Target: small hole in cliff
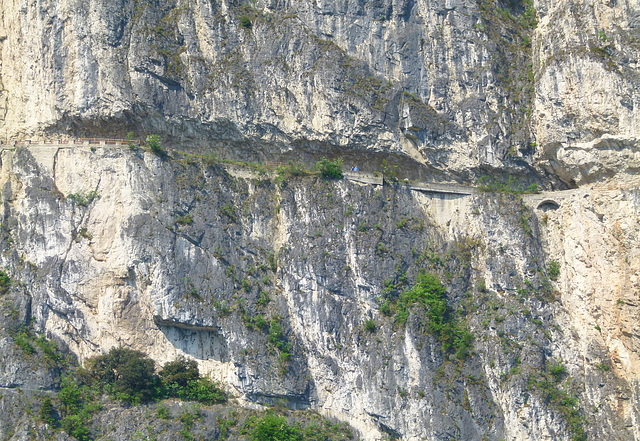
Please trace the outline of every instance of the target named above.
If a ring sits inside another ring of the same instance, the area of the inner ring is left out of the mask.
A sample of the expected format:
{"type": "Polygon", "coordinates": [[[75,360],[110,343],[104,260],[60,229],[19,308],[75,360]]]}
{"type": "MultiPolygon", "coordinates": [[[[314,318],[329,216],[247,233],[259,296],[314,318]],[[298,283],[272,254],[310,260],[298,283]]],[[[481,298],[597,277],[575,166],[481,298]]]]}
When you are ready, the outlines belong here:
{"type": "Polygon", "coordinates": [[[547,212],[547,211],[556,210],[560,208],[560,205],[556,202],[552,200],[546,200],[542,202],[537,206],[537,209],[547,212]]]}

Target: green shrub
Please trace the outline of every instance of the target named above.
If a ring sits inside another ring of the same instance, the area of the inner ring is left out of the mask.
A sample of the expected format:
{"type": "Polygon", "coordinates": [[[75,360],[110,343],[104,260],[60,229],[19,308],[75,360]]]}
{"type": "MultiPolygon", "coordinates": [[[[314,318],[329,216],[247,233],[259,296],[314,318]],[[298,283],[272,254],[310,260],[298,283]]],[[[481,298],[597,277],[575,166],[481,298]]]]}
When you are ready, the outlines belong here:
{"type": "Polygon", "coordinates": [[[548,366],[548,372],[551,374],[557,384],[559,382],[567,375],[567,371],[565,366],[560,363],[556,363],[554,362],[548,366]]]}
{"type": "Polygon", "coordinates": [[[373,333],[377,330],[377,326],[374,320],[367,320],[364,324],[364,329],[368,332],[373,333]]]}
{"type": "Polygon", "coordinates": [[[397,181],[398,179],[397,175],[398,169],[398,165],[390,165],[386,159],[383,159],[381,166],[382,168],[382,172],[385,178],[392,181],[397,181]]]}
{"type": "Polygon", "coordinates": [[[111,349],[107,354],[89,359],[86,364],[90,377],[96,381],[106,391],[116,398],[129,403],[145,402],[154,398],[156,381],[154,373],[155,363],[142,352],[120,347],[111,349]]]}
{"type": "Polygon", "coordinates": [[[607,372],[611,371],[611,367],[610,363],[606,362],[601,362],[601,363],[597,365],[598,369],[603,372],[607,372]]]}
{"type": "Polygon", "coordinates": [[[193,222],[193,217],[191,213],[184,214],[186,215],[181,216],[176,219],[176,223],[180,225],[191,225],[193,222]]]}
{"type": "Polygon", "coordinates": [[[31,338],[28,332],[23,330],[17,333],[12,337],[16,345],[22,349],[27,355],[31,355],[36,352],[30,342],[31,338]]]}
{"type": "Polygon", "coordinates": [[[323,178],[328,179],[343,179],[342,167],[343,163],[342,159],[338,159],[335,161],[330,161],[325,158],[322,159],[316,163],[316,168],[321,174],[323,178]]]}
{"type": "Polygon", "coordinates": [[[163,420],[166,420],[170,418],[170,414],[169,409],[166,405],[162,404],[157,408],[157,417],[163,420]]]}
{"type": "Polygon", "coordinates": [[[267,292],[261,289],[259,293],[259,296],[257,300],[257,304],[260,306],[265,306],[270,302],[270,298],[267,292]]]}
{"type": "Polygon", "coordinates": [[[159,157],[164,158],[168,156],[166,150],[163,149],[160,143],[160,137],[157,135],[149,135],[146,139],[146,143],[147,145],[155,155],[159,157]]]}
{"type": "Polygon", "coordinates": [[[242,15],[240,18],[240,24],[243,28],[247,29],[251,29],[252,27],[252,23],[250,18],[246,15],[242,15]]]}
{"type": "Polygon", "coordinates": [[[94,397],[90,390],[85,386],[80,384],[76,379],[70,376],[62,377],[61,386],[58,396],[62,418],[61,425],[62,429],[70,435],[81,441],[87,441],[91,439],[88,425],[91,419],[91,415],[101,407],[93,402],[94,397]]]}
{"type": "Polygon", "coordinates": [[[181,422],[185,428],[190,429],[193,427],[194,422],[202,418],[202,415],[199,408],[196,407],[193,411],[184,410],[180,415],[179,418],[181,422]]]}
{"type": "Polygon", "coordinates": [[[89,205],[95,200],[100,198],[100,196],[96,190],[93,190],[86,193],[80,193],[70,194],[66,197],[75,203],[80,206],[84,206],[85,207],[89,205]]]}
{"type": "Polygon", "coordinates": [[[265,320],[264,316],[261,314],[257,314],[253,319],[253,323],[254,323],[256,327],[262,330],[265,330],[269,328],[269,322],[265,320]]]}
{"type": "Polygon", "coordinates": [[[268,253],[267,256],[267,261],[272,272],[277,272],[278,266],[277,259],[276,255],[272,253],[268,253]]]}
{"type": "Polygon", "coordinates": [[[211,381],[207,378],[200,376],[197,364],[194,360],[188,360],[183,357],[180,357],[173,361],[166,363],[159,373],[162,382],[161,389],[157,394],[158,396],[179,398],[186,401],[196,401],[207,404],[221,403],[226,401],[226,394],[220,385],[211,381]]]}
{"type": "Polygon", "coordinates": [[[456,358],[463,359],[469,355],[473,340],[473,336],[462,323],[456,321],[453,312],[447,303],[445,288],[436,277],[427,272],[419,274],[416,282],[412,288],[401,293],[397,300],[395,318],[396,323],[402,324],[406,323],[412,305],[419,304],[425,307],[426,330],[438,338],[442,344],[443,352],[453,351],[456,358]]]}
{"type": "Polygon", "coordinates": [[[129,148],[133,151],[137,151],[138,147],[135,142],[136,141],[135,137],[135,133],[133,131],[129,131],[131,132],[128,132],[125,138],[127,142],[129,148]]]}
{"type": "Polygon", "coordinates": [[[282,325],[280,319],[274,318],[271,322],[269,331],[268,340],[271,345],[279,351],[280,355],[279,359],[283,362],[288,362],[291,357],[291,344],[287,342],[284,334],[282,325]]]}
{"type": "Polygon", "coordinates": [[[247,423],[251,441],[302,441],[303,437],[302,433],[298,425],[290,425],[286,418],[277,416],[270,413],[257,420],[251,418],[247,423]]]}
{"type": "Polygon", "coordinates": [[[177,398],[187,401],[195,401],[209,405],[217,403],[223,403],[227,401],[227,396],[220,384],[202,376],[200,379],[190,381],[186,387],[178,390],[177,398]]]}
{"type": "Polygon", "coordinates": [[[221,213],[229,218],[230,222],[236,222],[237,220],[237,216],[235,212],[235,208],[232,203],[226,203],[220,210],[221,213]]]}
{"type": "Polygon", "coordinates": [[[191,381],[199,379],[200,376],[197,364],[194,360],[188,360],[183,357],[178,357],[176,360],[166,363],[160,371],[159,375],[165,385],[170,385],[175,384],[181,387],[186,387],[191,381]]]}
{"type": "Polygon", "coordinates": [[[42,335],[37,337],[35,341],[36,345],[41,349],[47,361],[47,364],[51,367],[60,365],[63,361],[63,358],[60,354],[57,346],[55,342],[48,340],[42,335]]]}
{"type": "Polygon", "coordinates": [[[310,173],[303,164],[290,162],[286,165],[278,166],[277,169],[277,174],[276,181],[280,182],[292,177],[304,176],[310,174],[310,173]]]}
{"type": "Polygon", "coordinates": [[[228,419],[218,416],[216,422],[218,426],[220,433],[220,439],[227,439],[231,429],[233,427],[237,424],[236,420],[232,418],[228,419]]]}
{"type": "Polygon", "coordinates": [[[11,280],[7,274],[4,270],[0,270],[0,295],[4,295],[5,294],[9,291],[11,284],[11,280]]]}
{"type": "Polygon", "coordinates": [[[555,281],[558,279],[560,272],[560,263],[554,260],[549,263],[548,270],[548,276],[551,280],[555,281]]]}
{"type": "Polygon", "coordinates": [[[62,426],[63,430],[80,441],[87,441],[91,440],[90,432],[87,426],[88,420],[81,415],[75,414],[67,417],[62,420],[62,426]]]}
{"type": "Polygon", "coordinates": [[[46,423],[52,426],[55,426],[56,422],[54,415],[54,411],[52,402],[50,398],[46,397],[43,402],[40,409],[39,414],[41,420],[46,423]]]}

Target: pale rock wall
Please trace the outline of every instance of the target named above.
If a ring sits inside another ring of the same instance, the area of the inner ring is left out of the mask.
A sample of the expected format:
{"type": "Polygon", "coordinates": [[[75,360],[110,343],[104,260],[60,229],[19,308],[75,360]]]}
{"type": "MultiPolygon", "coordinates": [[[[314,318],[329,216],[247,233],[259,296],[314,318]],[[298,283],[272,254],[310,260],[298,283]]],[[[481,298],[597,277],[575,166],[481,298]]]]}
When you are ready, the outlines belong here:
{"type": "Polygon", "coordinates": [[[534,2],[541,18],[534,35],[533,56],[536,81],[535,120],[534,130],[541,154],[542,165],[558,174],[566,182],[581,184],[609,178],[619,173],[636,172],[640,164],[638,141],[640,122],[640,97],[637,86],[640,55],[640,3],[633,1],[534,2]]]}
{"type": "MultiPolygon", "coordinates": [[[[563,414],[546,400],[544,390],[527,384],[555,361],[564,363],[570,376],[559,386],[578,399],[590,438],[637,439],[638,255],[637,230],[638,190],[601,187],[559,193],[559,209],[529,209],[511,194],[479,194],[467,197],[426,194],[398,184],[380,186],[297,177],[276,187],[271,180],[234,167],[235,178],[219,167],[188,158],[163,160],[151,154],[122,148],[60,148],[53,155],[33,147],[2,152],[3,223],[2,266],[30,295],[35,329],[63,343],[82,360],[120,345],[143,350],[161,364],[181,354],[197,360],[202,370],[223,381],[229,392],[247,405],[270,404],[282,399],[294,408],[310,408],[351,423],[365,439],[377,440],[389,434],[407,439],[572,439],[563,414]],[[378,309],[386,279],[398,284],[406,271],[407,287],[422,268],[444,280],[452,307],[466,310],[466,321],[475,338],[473,355],[462,364],[445,357],[437,340],[424,332],[419,307],[410,315],[407,325],[396,325],[378,309]],[[291,344],[291,362],[282,364],[266,333],[251,322],[260,313],[268,320],[281,316],[285,339],[291,344]],[[543,288],[546,268],[551,259],[560,261],[561,273],[552,293],[543,288]],[[101,196],[85,206],[72,199],[94,190],[101,196]],[[376,321],[376,333],[364,331],[365,320],[376,321]],[[257,302],[262,290],[271,298],[267,305],[257,302]],[[189,213],[192,223],[178,223],[189,213]]],[[[7,386],[21,381],[10,368],[3,373],[7,386]]]]}
{"type": "Polygon", "coordinates": [[[530,139],[531,88],[525,79],[530,60],[530,47],[521,41],[532,31],[497,13],[496,5],[489,1],[483,10],[478,2],[438,0],[363,2],[258,1],[254,3],[181,0],[161,6],[142,1],[106,2],[102,0],[28,3],[8,0],[2,4],[0,67],[3,109],[0,130],[5,139],[75,135],[121,137],[130,130],[143,134],[157,132],[173,142],[204,146],[214,142],[246,139],[273,150],[305,147],[310,141],[362,150],[400,152],[422,163],[459,172],[483,166],[507,166],[520,173],[527,170],[520,161],[531,163],[530,139]],[[241,26],[242,15],[251,18],[251,29],[241,26]],[[512,63],[511,73],[503,68],[512,63]]]}

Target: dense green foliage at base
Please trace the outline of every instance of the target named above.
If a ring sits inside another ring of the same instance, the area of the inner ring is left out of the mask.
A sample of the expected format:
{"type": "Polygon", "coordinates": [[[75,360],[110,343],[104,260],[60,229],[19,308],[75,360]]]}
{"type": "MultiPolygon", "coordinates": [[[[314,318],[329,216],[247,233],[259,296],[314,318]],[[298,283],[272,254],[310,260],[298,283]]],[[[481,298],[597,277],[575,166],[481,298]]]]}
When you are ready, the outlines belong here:
{"type": "Polygon", "coordinates": [[[353,435],[347,424],[343,423],[333,424],[328,421],[324,421],[321,425],[318,421],[305,424],[296,423],[290,424],[286,417],[269,412],[260,417],[258,415],[248,418],[241,429],[240,434],[247,435],[251,441],[329,441],[348,440],[353,439],[353,435]]]}
{"type": "Polygon", "coordinates": [[[155,372],[155,362],[141,352],[125,348],[113,348],[107,354],[95,357],[87,361],[86,368],[81,375],[86,383],[94,386],[113,397],[127,403],[135,404],[159,399],[172,397],[190,401],[197,401],[207,404],[220,403],[226,401],[226,395],[220,386],[209,379],[200,375],[195,361],[180,358],[166,364],[157,376],[155,372]]]}

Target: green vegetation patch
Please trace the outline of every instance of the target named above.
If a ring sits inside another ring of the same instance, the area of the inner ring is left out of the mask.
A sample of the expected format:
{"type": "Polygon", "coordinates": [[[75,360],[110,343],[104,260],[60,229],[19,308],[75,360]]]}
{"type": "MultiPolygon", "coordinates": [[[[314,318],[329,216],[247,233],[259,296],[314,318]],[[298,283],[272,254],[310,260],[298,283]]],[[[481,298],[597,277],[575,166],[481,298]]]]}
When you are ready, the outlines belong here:
{"type": "Polygon", "coordinates": [[[279,358],[282,363],[286,363],[290,361],[291,357],[291,343],[286,340],[284,333],[282,324],[280,319],[276,317],[271,321],[268,338],[269,343],[279,352],[279,358]]]}
{"type": "Polygon", "coordinates": [[[343,163],[342,159],[338,159],[334,161],[330,161],[324,158],[316,163],[316,168],[321,174],[323,178],[328,179],[342,179],[343,177],[342,167],[343,163]]]}
{"type": "Polygon", "coordinates": [[[240,434],[248,436],[251,441],[344,441],[354,439],[354,435],[346,423],[340,423],[334,424],[327,420],[322,421],[319,417],[312,418],[310,421],[290,423],[287,417],[278,415],[270,411],[262,415],[255,415],[248,418],[240,430],[240,434]]]}
{"type": "Polygon", "coordinates": [[[70,194],[66,197],[77,205],[85,207],[90,205],[93,201],[99,199],[100,197],[99,193],[95,189],[86,193],[78,193],[70,194]]]}
{"type": "Polygon", "coordinates": [[[9,290],[11,286],[11,280],[7,273],[3,270],[0,270],[0,295],[2,295],[6,294],[9,290]]]}
{"type": "Polygon", "coordinates": [[[548,276],[550,280],[556,281],[558,278],[560,274],[560,263],[554,260],[549,263],[548,268],[548,276]]]}
{"type": "Polygon", "coordinates": [[[401,293],[394,299],[387,299],[381,307],[384,314],[394,315],[396,324],[405,324],[408,319],[410,310],[417,305],[421,306],[425,309],[426,331],[437,337],[442,344],[443,352],[453,352],[456,358],[463,359],[469,355],[472,346],[473,336],[462,322],[456,319],[454,311],[448,304],[446,296],[446,289],[436,277],[427,272],[423,272],[418,277],[416,282],[412,288],[401,293]]]}
{"type": "Polygon", "coordinates": [[[478,190],[486,192],[508,193],[513,194],[524,194],[539,193],[539,186],[535,183],[524,186],[516,181],[511,175],[505,183],[491,176],[481,176],[478,180],[477,186],[478,190]]]}
{"type": "Polygon", "coordinates": [[[166,364],[159,373],[155,376],[155,362],[141,352],[125,348],[113,348],[107,354],[88,359],[85,370],[81,370],[81,376],[86,383],[93,386],[117,399],[127,403],[135,404],[169,397],[178,398],[187,401],[196,401],[207,404],[226,402],[226,395],[220,385],[205,377],[201,377],[195,361],[180,358],[166,364]]]}
{"type": "Polygon", "coordinates": [[[161,145],[159,135],[149,135],[146,139],[146,144],[155,155],[163,159],[169,156],[167,152],[161,145]]]}
{"type": "Polygon", "coordinates": [[[528,388],[539,392],[543,401],[549,404],[561,413],[568,425],[568,429],[572,435],[572,441],[587,441],[587,436],[586,429],[588,422],[579,406],[578,398],[572,394],[567,390],[570,386],[570,379],[566,367],[558,362],[552,361],[546,365],[544,371],[529,376],[527,384],[528,388]]]}

